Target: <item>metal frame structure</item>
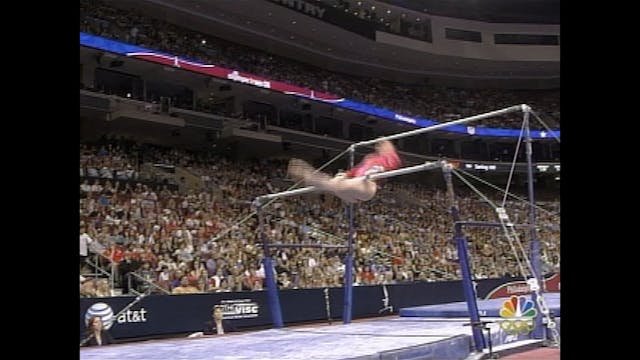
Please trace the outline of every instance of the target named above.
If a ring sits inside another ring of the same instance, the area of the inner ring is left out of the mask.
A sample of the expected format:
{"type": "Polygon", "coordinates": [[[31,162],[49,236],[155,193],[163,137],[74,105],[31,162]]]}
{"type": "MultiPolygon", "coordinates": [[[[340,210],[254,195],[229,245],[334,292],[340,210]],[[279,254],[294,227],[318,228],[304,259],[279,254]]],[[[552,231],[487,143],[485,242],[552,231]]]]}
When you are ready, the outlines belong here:
{"type": "MultiPolygon", "coordinates": [[[[528,188],[530,209],[529,218],[529,227],[531,239],[531,260],[534,276],[539,284],[541,283],[540,262],[540,245],[536,235],[535,220],[535,207],[533,187],[532,143],[530,132],[529,119],[531,108],[527,105],[522,104],[445,123],[352,144],[349,148],[349,166],[354,167],[355,151],[357,147],[375,144],[381,141],[398,139],[437,130],[454,125],[461,124],[518,111],[523,111],[528,175],[528,188]]],[[[501,224],[486,222],[460,222],[459,211],[455,198],[451,174],[453,166],[442,160],[370,175],[365,178],[374,180],[438,168],[442,168],[447,187],[451,212],[454,222],[454,238],[457,248],[462,276],[463,289],[472,324],[478,324],[480,320],[472,278],[468,255],[468,243],[462,231],[463,226],[495,227],[501,224]]],[[[316,187],[310,186],[297,189],[259,196],[254,200],[257,207],[259,237],[262,242],[265,256],[264,263],[268,297],[274,326],[278,328],[284,327],[277,287],[274,277],[270,249],[288,247],[342,248],[346,246],[315,244],[270,244],[264,233],[264,217],[262,213],[263,201],[314,192],[316,187]]],[[[348,204],[349,229],[347,251],[345,262],[343,324],[351,324],[352,316],[353,261],[354,229],[354,204],[348,204]]],[[[475,349],[480,351],[486,347],[485,340],[480,327],[472,326],[475,349]]],[[[534,339],[545,339],[545,330],[542,324],[542,315],[540,310],[535,320],[534,339]]],[[[540,307],[534,291],[532,300],[540,307]]]]}
{"type": "MultiPolygon", "coordinates": [[[[265,275],[268,297],[272,315],[273,322],[275,327],[280,328],[284,326],[282,316],[277,286],[272,272],[273,266],[270,249],[275,248],[348,248],[346,261],[344,286],[345,292],[343,314],[343,323],[347,324],[351,322],[352,297],[353,242],[354,231],[353,222],[353,204],[349,204],[349,239],[348,246],[328,244],[269,244],[268,238],[264,235],[264,217],[262,209],[264,202],[275,198],[288,197],[314,192],[316,188],[312,186],[260,196],[255,199],[256,211],[258,218],[258,226],[259,238],[262,243],[265,256],[264,261],[265,275]]],[[[422,164],[360,177],[360,178],[374,180],[418,172],[442,167],[445,162],[441,161],[433,162],[429,161],[422,164]]]]}

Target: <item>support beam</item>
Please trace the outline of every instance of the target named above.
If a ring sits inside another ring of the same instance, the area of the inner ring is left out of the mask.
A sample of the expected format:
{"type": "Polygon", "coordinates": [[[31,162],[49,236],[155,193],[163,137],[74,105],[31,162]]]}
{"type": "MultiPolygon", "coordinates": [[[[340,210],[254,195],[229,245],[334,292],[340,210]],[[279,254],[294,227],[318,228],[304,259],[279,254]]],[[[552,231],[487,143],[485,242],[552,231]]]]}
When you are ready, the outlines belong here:
{"type": "Polygon", "coordinates": [[[265,273],[265,278],[268,302],[270,309],[274,327],[281,328],[284,326],[277,284],[273,272],[274,268],[271,255],[268,237],[266,235],[264,230],[265,226],[265,222],[262,210],[262,205],[258,204],[256,211],[258,218],[258,226],[259,238],[263,246],[264,255],[263,262],[265,273]]]}
{"type": "MultiPolygon", "coordinates": [[[[343,324],[350,324],[352,320],[353,281],[354,254],[355,232],[354,224],[355,216],[355,208],[353,203],[347,204],[348,220],[348,237],[347,242],[348,248],[345,260],[345,271],[343,279],[344,296],[343,299],[343,324]]],[[[355,166],[355,147],[351,146],[349,149],[349,167],[352,168],[355,166]]]]}
{"type": "MultiPolygon", "coordinates": [[[[533,178],[532,147],[532,140],[530,132],[530,108],[523,104],[523,119],[525,127],[525,136],[526,150],[527,168],[528,190],[530,206],[529,209],[530,255],[530,260],[533,272],[532,276],[536,278],[538,284],[542,284],[541,264],[541,260],[540,256],[541,250],[540,242],[537,236],[537,231],[535,226],[536,220],[533,178]]],[[[535,320],[535,326],[533,330],[533,338],[538,339],[546,339],[547,334],[545,325],[543,325],[542,312],[538,305],[538,311],[535,320]]],[[[531,296],[534,304],[538,304],[538,293],[533,291],[531,296]]],[[[544,289],[542,286],[540,292],[542,293],[544,289]]]]}
{"type": "MultiPolygon", "coordinates": [[[[462,285],[465,299],[470,316],[471,324],[478,324],[480,321],[480,317],[477,304],[477,295],[473,283],[471,270],[468,253],[468,242],[462,231],[462,227],[459,214],[459,210],[453,188],[453,184],[451,174],[452,168],[450,164],[443,167],[443,173],[445,180],[447,191],[447,196],[450,207],[450,212],[455,223],[454,230],[454,235],[462,278],[462,285]]],[[[475,350],[481,352],[486,346],[484,337],[480,328],[473,325],[472,330],[475,350]]]]}

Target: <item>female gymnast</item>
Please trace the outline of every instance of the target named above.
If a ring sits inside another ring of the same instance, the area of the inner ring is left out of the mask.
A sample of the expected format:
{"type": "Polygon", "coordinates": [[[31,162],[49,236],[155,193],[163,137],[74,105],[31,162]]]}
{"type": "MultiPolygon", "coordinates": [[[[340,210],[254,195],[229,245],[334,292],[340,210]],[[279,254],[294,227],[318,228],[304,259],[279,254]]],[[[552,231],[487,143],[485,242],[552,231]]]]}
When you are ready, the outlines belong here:
{"type": "Polygon", "coordinates": [[[310,165],[305,161],[298,159],[292,159],[289,164],[288,169],[288,174],[297,181],[302,180],[306,186],[315,186],[318,190],[332,193],[336,196],[349,203],[353,203],[359,201],[367,201],[375,196],[377,189],[377,185],[375,181],[363,176],[381,172],[388,171],[396,169],[400,167],[402,163],[393,144],[389,141],[385,140],[376,145],[376,151],[368,155],[356,166],[345,173],[341,172],[332,177],[329,174],[318,172],[310,165]]]}

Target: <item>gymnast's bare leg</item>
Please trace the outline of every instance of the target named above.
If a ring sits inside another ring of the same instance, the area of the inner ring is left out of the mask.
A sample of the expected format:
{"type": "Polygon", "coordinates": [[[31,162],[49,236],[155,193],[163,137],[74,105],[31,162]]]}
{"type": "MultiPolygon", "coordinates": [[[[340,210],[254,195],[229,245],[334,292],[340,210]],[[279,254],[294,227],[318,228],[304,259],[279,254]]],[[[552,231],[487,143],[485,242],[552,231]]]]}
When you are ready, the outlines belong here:
{"type": "Polygon", "coordinates": [[[343,172],[333,177],[323,172],[315,172],[314,168],[303,160],[293,158],[290,162],[288,171],[291,177],[297,180],[302,180],[306,186],[314,186],[320,191],[329,192],[340,198],[344,201],[350,203],[369,200],[375,196],[378,187],[374,181],[363,178],[348,178],[343,172]]]}
{"type": "Polygon", "coordinates": [[[322,191],[330,192],[348,203],[352,203],[358,201],[366,201],[371,199],[375,196],[377,189],[377,185],[375,181],[366,179],[362,176],[378,172],[396,169],[400,166],[401,162],[392,143],[388,141],[383,141],[376,146],[376,152],[368,155],[355,167],[345,173],[340,173],[333,177],[325,173],[318,172],[310,165],[303,160],[293,159],[290,162],[288,171],[290,176],[297,180],[302,180],[306,186],[313,186],[322,191]]]}

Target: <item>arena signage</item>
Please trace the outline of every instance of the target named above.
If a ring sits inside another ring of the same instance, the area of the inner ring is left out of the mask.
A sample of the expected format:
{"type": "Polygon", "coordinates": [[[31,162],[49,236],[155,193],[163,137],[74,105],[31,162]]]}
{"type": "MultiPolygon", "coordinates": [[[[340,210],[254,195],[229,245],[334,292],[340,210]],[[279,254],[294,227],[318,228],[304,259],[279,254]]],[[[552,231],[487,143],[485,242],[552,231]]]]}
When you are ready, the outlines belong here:
{"type": "Polygon", "coordinates": [[[237,299],[235,300],[221,300],[220,303],[223,309],[223,314],[224,318],[229,319],[235,319],[258,318],[260,305],[250,299],[237,299]]]}
{"type": "Polygon", "coordinates": [[[394,117],[394,119],[405,122],[410,123],[415,125],[417,122],[417,120],[413,118],[406,116],[401,115],[399,114],[395,114],[394,117]]]}
{"type": "MultiPolygon", "coordinates": [[[[240,83],[272,90],[286,94],[331,104],[334,106],[398,122],[407,123],[420,127],[428,127],[439,123],[438,122],[422,118],[405,116],[386,109],[339,97],[335,95],[317,91],[254,75],[209,64],[203,64],[199,62],[160,52],[80,32],[80,45],[118,54],[167,66],[207,75],[240,83]]],[[[513,129],[478,127],[474,127],[474,135],[495,137],[520,138],[520,129],[513,129]]],[[[453,125],[438,129],[442,131],[470,135],[468,125],[453,125]]],[[[531,130],[531,138],[538,139],[546,138],[554,135],[560,139],[560,131],[556,130],[551,134],[547,131],[531,130]]]]}
{"type": "MultiPolygon", "coordinates": [[[[508,282],[500,285],[492,290],[486,295],[485,299],[493,299],[521,295],[526,295],[531,293],[530,289],[527,283],[523,281],[516,281],[514,282],[508,282]]],[[[545,292],[560,292],[560,274],[558,273],[547,278],[543,279],[543,288],[545,292]]]]}
{"type": "Polygon", "coordinates": [[[270,0],[273,2],[284,5],[293,9],[311,16],[316,17],[321,19],[326,11],[323,7],[317,6],[306,1],[298,0],[270,0]]]}
{"type": "Polygon", "coordinates": [[[133,310],[129,309],[119,314],[114,320],[114,313],[112,308],[108,305],[102,302],[97,302],[89,307],[85,314],[85,323],[87,323],[90,318],[94,316],[101,318],[102,321],[106,329],[110,329],[114,322],[119,323],[117,324],[147,322],[147,318],[146,316],[148,312],[143,306],[138,310],[133,310]]]}
{"type": "Polygon", "coordinates": [[[477,163],[472,164],[466,163],[468,164],[464,164],[464,166],[466,169],[477,170],[483,170],[485,171],[494,170],[498,169],[496,165],[486,164],[475,164],[477,163]]]}
{"type": "MultiPolygon", "coordinates": [[[[84,298],[80,300],[80,330],[81,338],[85,331],[88,319],[92,316],[100,316],[115,339],[154,336],[169,334],[185,334],[202,330],[205,322],[211,320],[211,311],[216,306],[223,306],[225,318],[233,322],[234,326],[239,329],[269,326],[272,322],[266,291],[254,291],[252,292],[237,292],[173,295],[155,295],[145,296],[136,306],[127,307],[136,298],[128,296],[123,296],[104,298],[84,298]]],[[[422,282],[381,286],[359,286],[353,288],[353,319],[380,315],[383,310],[392,308],[396,311],[404,307],[448,303],[464,300],[461,281],[422,282]]],[[[343,308],[344,288],[328,288],[326,292],[322,288],[279,290],[284,323],[294,323],[326,320],[330,317],[337,321],[341,316],[343,308]]],[[[521,295],[519,283],[510,278],[479,280],[477,290],[478,298],[492,298],[499,295],[506,297],[513,295],[521,295]]],[[[555,277],[548,277],[546,284],[546,291],[559,290],[559,275],[556,286],[555,277]]]]}
{"type": "MultiPolygon", "coordinates": [[[[511,165],[505,163],[495,162],[476,163],[472,162],[462,162],[459,164],[459,168],[465,170],[475,172],[507,172],[511,171],[511,165]]],[[[533,171],[537,173],[550,173],[552,169],[559,172],[560,165],[550,163],[543,165],[533,164],[533,171]]],[[[515,167],[515,171],[521,173],[527,171],[527,167],[526,163],[517,163],[515,167]]]]}

